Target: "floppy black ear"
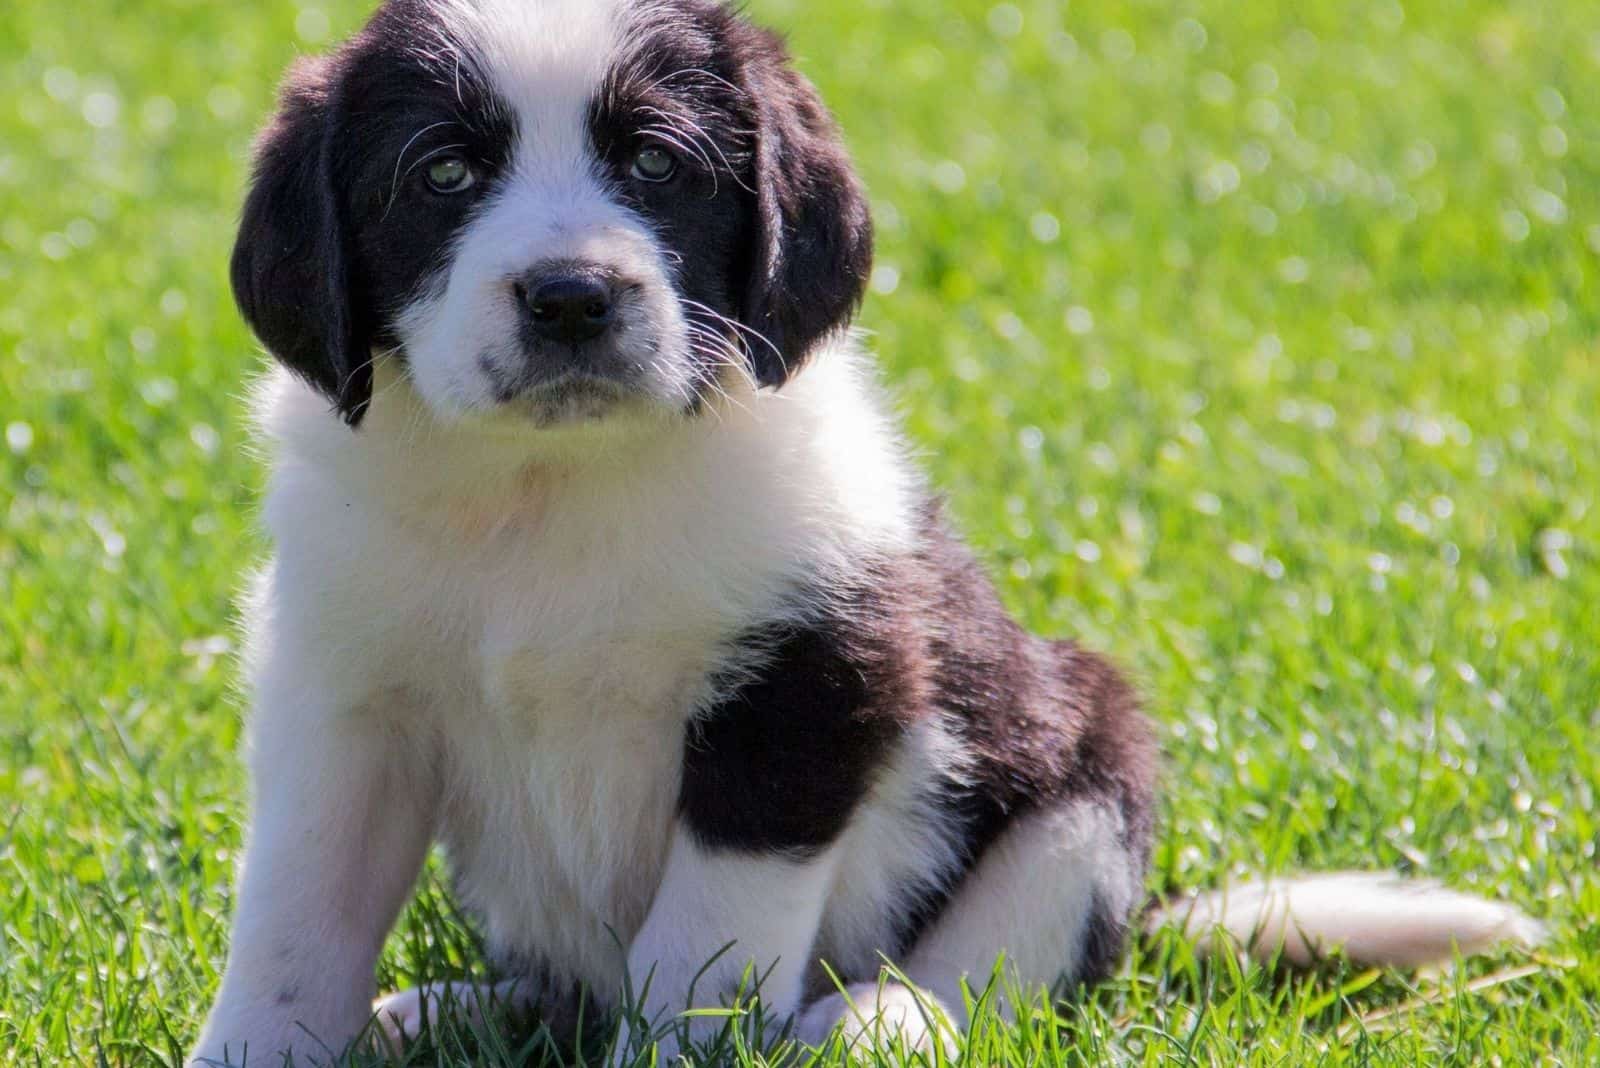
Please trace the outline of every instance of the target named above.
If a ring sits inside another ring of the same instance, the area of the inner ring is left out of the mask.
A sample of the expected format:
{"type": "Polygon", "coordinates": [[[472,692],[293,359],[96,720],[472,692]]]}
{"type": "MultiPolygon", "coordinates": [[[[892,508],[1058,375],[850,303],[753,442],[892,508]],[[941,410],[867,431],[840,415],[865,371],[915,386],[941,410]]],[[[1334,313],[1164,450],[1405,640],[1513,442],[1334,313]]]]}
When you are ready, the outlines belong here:
{"type": "Polygon", "coordinates": [[[754,176],[757,195],[757,240],[741,319],[771,342],[776,351],[759,341],[750,344],[756,378],[764,385],[781,385],[802,365],[819,339],[846,326],[864,295],[872,257],[872,226],[867,201],[836,127],[811,84],[789,66],[786,50],[778,37],[762,32],[746,71],[750,95],[758,114],[754,176]]]}
{"type": "Polygon", "coordinates": [[[257,141],[252,182],[232,257],[231,276],[235,297],[246,321],[274,357],[330,398],[340,415],[352,426],[359,423],[371,398],[370,334],[353,305],[349,241],[331,173],[332,106],[326,59],[296,63],[285,81],[278,112],[257,141]]]}

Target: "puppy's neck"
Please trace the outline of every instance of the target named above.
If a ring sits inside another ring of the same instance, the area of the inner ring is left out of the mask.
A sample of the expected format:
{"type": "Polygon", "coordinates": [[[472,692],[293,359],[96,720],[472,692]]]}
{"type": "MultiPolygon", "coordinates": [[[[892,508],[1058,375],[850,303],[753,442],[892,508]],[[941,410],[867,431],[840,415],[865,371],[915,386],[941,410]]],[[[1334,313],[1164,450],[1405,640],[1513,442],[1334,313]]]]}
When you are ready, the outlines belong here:
{"type": "Polygon", "coordinates": [[[309,475],[335,493],[409,528],[477,544],[509,536],[605,540],[619,524],[648,529],[668,538],[717,527],[718,537],[790,540],[774,549],[798,558],[852,558],[897,550],[909,543],[920,487],[891,425],[881,413],[870,371],[849,341],[815,354],[808,368],[778,392],[735,382],[695,413],[619,419],[551,430],[510,425],[454,424],[434,418],[397,368],[383,368],[371,412],[355,432],[330,414],[325,399],[284,372],[271,375],[258,408],[262,429],[276,455],[276,465],[309,475]]]}

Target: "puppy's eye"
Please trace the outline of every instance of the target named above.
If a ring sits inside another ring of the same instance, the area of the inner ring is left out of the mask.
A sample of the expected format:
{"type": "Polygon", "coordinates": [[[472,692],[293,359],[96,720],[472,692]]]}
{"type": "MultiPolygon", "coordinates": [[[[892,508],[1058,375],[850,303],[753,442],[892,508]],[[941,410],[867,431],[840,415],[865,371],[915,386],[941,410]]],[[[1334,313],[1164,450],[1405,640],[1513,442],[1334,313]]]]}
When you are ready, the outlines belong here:
{"type": "Polygon", "coordinates": [[[634,178],[647,182],[658,183],[665,182],[672,178],[677,169],[677,161],[671,153],[658,145],[651,145],[640,149],[634,158],[631,173],[634,178]]]}
{"type": "Polygon", "coordinates": [[[424,172],[424,177],[429,188],[438,193],[449,194],[462,192],[472,187],[476,181],[476,177],[470,165],[463,156],[451,154],[443,154],[429,161],[424,172]]]}

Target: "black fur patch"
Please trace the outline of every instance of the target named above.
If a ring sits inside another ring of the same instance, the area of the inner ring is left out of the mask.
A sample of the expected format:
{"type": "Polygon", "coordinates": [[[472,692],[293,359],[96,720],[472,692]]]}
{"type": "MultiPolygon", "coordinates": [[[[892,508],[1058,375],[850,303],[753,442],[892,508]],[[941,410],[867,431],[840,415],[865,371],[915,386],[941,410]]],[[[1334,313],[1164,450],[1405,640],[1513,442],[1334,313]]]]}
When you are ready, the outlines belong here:
{"type": "Polygon", "coordinates": [[[358,424],[371,399],[371,349],[395,344],[394,319],[443,264],[450,240],[468,222],[473,205],[491,191],[516,134],[510,111],[472,72],[425,46],[438,38],[426,3],[421,0],[391,0],[343,47],[327,57],[302,61],[291,68],[281,92],[279,111],[258,140],[253,179],[232,257],[233,288],[242,313],[272,354],[329,397],[348,422],[358,424]],[[433,192],[420,180],[426,159],[444,149],[465,154],[480,175],[471,193],[445,196],[433,192]]]}
{"type": "Polygon", "coordinates": [[[1093,984],[1114,974],[1122,955],[1129,927],[1128,917],[1116,913],[1097,895],[1091,903],[1083,934],[1076,974],[1062,977],[1067,984],[1093,984]]]}
{"type": "Polygon", "coordinates": [[[759,649],[764,662],[754,679],[737,687],[732,695],[690,725],[685,747],[680,810],[687,827],[706,845],[808,856],[838,837],[903,732],[908,707],[898,687],[909,680],[894,643],[881,640],[871,619],[840,613],[821,622],[750,635],[746,642],[759,649]]]}
{"type": "Polygon", "coordinates": [[[443,268],[453,239],[470,220],[475,206],[496,192],[518,136],[514,112],[469,64],[459,64],[424,45],[438,36],[429,26],[426,3],[390,1],[340,55],[343,66],[335,140],[343,147],[336,160],[335,180],[347,201],[358,270],[355,296],[371,306],[378,343],[394,345],[396,319],[443,268]],[[465,156],[477,178],[465,193],[441,194],[430,189],[424,179],[428,159],[444,152],[465,156]]]}
{"type": "Polygon", "coordinates": [[[726,43],[734,16],[719,7],[706,5],[696,18],[673,8],[654,9],[653,17],[636,32],[637,48],[612,68],[590,108],[588,123],[593,150],[605,167],[620,200],[649,221],[670,262],[686,321],[691,325],[701,388],[713,386],[720,372],[721,352],[744,350],[747,339],[739,327],[739,295],[749,273],[757,216],[752,180],[754,114],[747,96],[738,88],[739,69],[726,43]],[[649,145],[665,148],[679,162],[675,175],[668,182],[648,183],[630,175],[636,152],[649,145]]]}
{"type": "Polygon", "coordinates": [[[347,421],[357,422],[371,392],[371,371],[366,365],[372,327],[362,308],[350,299],[352,268],[347,223],[333,175],[330,113],[336,106],[331,99],[329,63],[308,60],[293,67],[283,89],[279,112],[258,140],[253,184],[244,210],[231,264],[232,287],[244,318],[274,356],[330,398],[347,421]]]}

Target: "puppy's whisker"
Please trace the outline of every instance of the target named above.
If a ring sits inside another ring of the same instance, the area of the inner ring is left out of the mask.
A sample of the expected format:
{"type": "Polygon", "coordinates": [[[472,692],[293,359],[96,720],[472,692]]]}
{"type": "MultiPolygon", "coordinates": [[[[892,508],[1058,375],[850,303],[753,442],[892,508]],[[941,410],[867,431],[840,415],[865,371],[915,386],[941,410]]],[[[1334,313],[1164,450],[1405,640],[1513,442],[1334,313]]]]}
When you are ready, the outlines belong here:
{"type": "Polygon", "coordinates": [[[737,99],[742,100],[749,96],[745,90],[727,79],[713,72],[697,67],[688,67],[675,69],[650,81],[642,87],[641,92],[646,93],[656,90],[680,78],[691,79],[703,79],[708,85],[725,89],[737,99]]]}
{"type": "Polygon", "coordinates": [[[783,353],[779,350],[778,346],[762,333],[749,325],[730,318],[702,303],[688,298],[680,298],[682,303],[690,309],[692,314],[697,314],[710,318],[727,327],[740,336],[761,342],[774,356],[787,373],[788,365],[783,353]]]}
{"type": "MultiPolygon", "coordinates": [[[[719,365],[728,367],[736,371],[752,391],[759,388],[750,367],[747,353],[735,347],[733,340],[723,333],[690,322],[688,328],[691,338],[698,342],[703,342],[710,346],[709,353],[715,356],[719,365]]],[[[703,348],[698,351],[708,352],[703,348]]]]}
{"type": "Polygon", "coordinates": [[[386,395],[397,390],[397,389],[407,383],[403,376],[397,378],[374,393],[368,402],[369,408],[379,400],[386,395]]]}
{"type": "Polygon", "coordinates": [[[674,114],[653,106],[646,105],[639,110],[652,114],[664,125],[700,148],[699,154],[707,167],[715,176],[716,170],[712,165],[704,146],[709,146],[721,162],[723,170],[730,175],[738,186],[748,192],[755,193],[743,179],[717,139],[692,115],[674,114]]]}
{"type": "Polygon", "coordinates": [[[399,348],[385,348],[373,352],[368,359],[353,367],[348,374],[352,376],[370,367],[375,369],[382,362],[395,356],[399,353],[399,348]]]}
{"type": "Polygon", "coordinates": [[[713,197],[716,193],[717,171],[710,158],[700,147],[691,141],[687,141],[674,129],[657,125],[641,127],[640,133],[660,140],[699,160],[713,179],[713,197]]]}
{"type": "Polygon", "coordinates": [[[697,380],[732,405],[742,410],[748,410],[747,406],[726,387],[718,372],[724,369],[737,377],[752,395],[759,388],[751,373],[747,360],[730,348],[727,337],[718,333],[692,328],[690,345],[693,353],[707,363],[696,376],[697,380]]]}
{"type": "Polygon", "coordinates": [[[388,206],[385,211],[384,218],[386,219],[389,211],[393,206],[401,177],[400,171],[407,153],[418,140],[433,130],[450,125],[449,121],[437,121],[416,131],[402,148],[396,159],[395,168],[388,199],[388,206]]]}
{"type": "Polygon", "coordinates": [[[723,368],[736,369],[738,361],[729,360],[726,354],[710,341],[693,341],[690,350],[707,364],[696,377],[699,382],[731,400],[731,396],[716,371],[723,368]]]}

